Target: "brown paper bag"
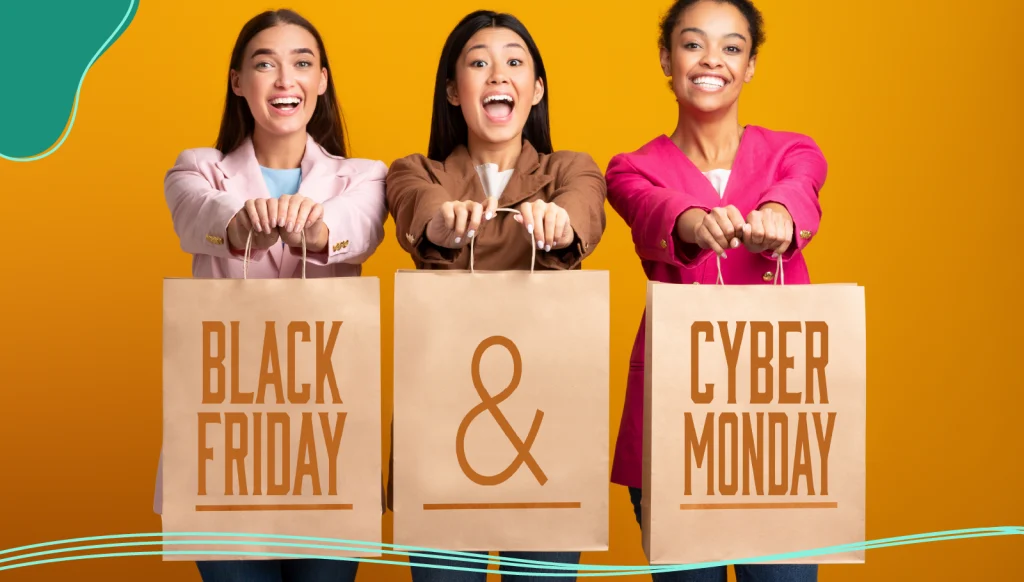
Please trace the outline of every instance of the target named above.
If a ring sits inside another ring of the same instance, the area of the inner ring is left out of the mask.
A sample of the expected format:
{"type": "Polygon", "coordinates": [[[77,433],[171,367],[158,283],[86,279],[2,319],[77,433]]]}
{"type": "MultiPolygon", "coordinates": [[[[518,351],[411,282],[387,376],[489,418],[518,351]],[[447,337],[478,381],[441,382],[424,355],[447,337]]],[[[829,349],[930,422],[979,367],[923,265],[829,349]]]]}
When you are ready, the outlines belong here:
{"type": "Polygon", "coordinates": [[[395,280],[394,535],[397,544],[452,550],[571,551],[608,549],[608,429],[609,273],[577,270],[533,272],[399,271],[395,280]]]}
{"type": "MultiPolygon", "coordinates": [[[[858,542],[865,540],[865,447],[866,365],[864,288],[854,285],[702,286],[648,283],[643,498],[644,549],[652,565],[747,559],[858,542]]],[[[778,560],[772,563],[864,563],[863,551],[778,560]]]]}
{"type": "MultiPolygon", "coordinates": [[[[237,280],[166,280],[164,286],[164,325],[163,532],[212,532],[307,536],[381,543],[380,309],[378,279],[369,277],[237,280]]],[[[261,538],[240,546],[172,545],[166,541],[191,538],[165,536],[165,550],[270,552],[334,556],[379,556],[379,547],[344,551],[274,546],[271,541],[295,543],[300,540],[261,538]]],[[[175,555],[166,560],[223,560],[233,556],[175,555]]],[[[240,559],[261,559],[256,556],[236,556],[240,559]]]]}

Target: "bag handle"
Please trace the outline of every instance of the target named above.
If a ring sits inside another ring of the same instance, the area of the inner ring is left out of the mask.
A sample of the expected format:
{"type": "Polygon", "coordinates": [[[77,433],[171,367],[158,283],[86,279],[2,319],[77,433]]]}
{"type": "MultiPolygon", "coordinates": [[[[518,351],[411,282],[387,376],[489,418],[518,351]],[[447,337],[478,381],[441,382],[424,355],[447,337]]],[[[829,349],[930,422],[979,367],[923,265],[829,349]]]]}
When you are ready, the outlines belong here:
{"type": "MultiPolygon", "coordinates": [[[[474,273],[474,247],[475,237],[470,239],[469,249],[470,253],[470,272],[474,273]]],[[[533,242],[533,238],[529,237],[531,241],[531,259],[530,272],[533,273],[536,260],[536,246],[533,242]]],[[[516,209],[498,208],[495,212],[507,212],[515,214],[522,214],[516,209]]]]}
{"type": "MultiPolygon", "coordinates": [[[[784,285],[784,267],[781,255],[776,258],[776,276],[773,280],[773,285],[779,284],[784,285]]],[[[717,276],[715,285],[724,285],[724,282],[722,274],[721,261],[721,257],[717,255],[716,256],[717,276]]]]}
{"type": "MultiPolygon", "coordinates": [[[[248,265],[251,259],[251,245],[253,234],[253,228],[250,228],[247,238],[245,250],[243,258],[243,279],[247,279],[248,265]]],[[[304,229],[300,231],[302,255],[302,267],[301,278],[306,280],[306,270],[307,254],[305,234],[304,229]]]]}

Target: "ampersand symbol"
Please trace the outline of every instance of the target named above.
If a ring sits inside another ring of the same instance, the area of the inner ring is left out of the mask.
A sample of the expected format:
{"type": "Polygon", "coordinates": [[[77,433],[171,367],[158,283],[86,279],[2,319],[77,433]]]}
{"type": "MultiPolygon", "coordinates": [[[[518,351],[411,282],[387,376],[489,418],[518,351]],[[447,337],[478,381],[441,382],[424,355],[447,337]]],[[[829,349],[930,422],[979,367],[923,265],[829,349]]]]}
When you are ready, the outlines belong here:
{"type": "Polygon", "coordinates": [[[522,368],[521,356],[515,344],[508,338],[501,336],[492,336],[479,344],[473,356],[471,372],[474,386],[481,399],[481,403],[471,409],[460,425],[456,439],[456,452],[460,467],[469,479],[480,485],[497,485],[507,481],[524,462],[542,486],[548,479],[533,457],[530,451],[538,433],[544,412],[538,410],[524,442],[520,439],[500,410],[498,405],[509,397],[518,387],[521,378],[522,368]],[[465,453],[465,436],[471,422],[484,411],[489,412],[517,452],[515,459],[500,473],[490,476],[483,475],[477,472],[470,466],[465,453]],[[484,387],[480,374],[480,362],[485,351],[496,344],[505,347],[513,358],[513,376],[508,386],[493,398],[484,387]]]}

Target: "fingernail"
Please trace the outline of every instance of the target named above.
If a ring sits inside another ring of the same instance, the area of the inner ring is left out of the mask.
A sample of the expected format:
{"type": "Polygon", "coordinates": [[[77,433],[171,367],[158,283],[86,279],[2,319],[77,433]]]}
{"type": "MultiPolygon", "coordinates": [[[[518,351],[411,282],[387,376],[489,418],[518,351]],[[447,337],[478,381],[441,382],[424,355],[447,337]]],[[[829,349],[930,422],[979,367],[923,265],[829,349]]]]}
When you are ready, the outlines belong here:
{"type": "Polygon", "coordinates": [[[731,242],[732,249],[733,248],[735,248],[739,246],[739,240],[735,238],[733,238],[731,242]]]}
{"type": "Polygon", "coordinates": [[[469,238],[473,238],[475,235],[475,230],[470,230],[467,235],[469,238]]]}
{"type": "Polygon", "coordinates": [[[288,225],[288,231],[291,232],[295,232],[295,223],[293,222],[289,222],[288,225]]]}
{"type": "Polygon", "coordinates": [[[456,237],[454,240],[455,243],[457,244],[461,242],[461,237],[456,237]]]}
{"type": "Polygon", "coordinates": [[[728,257],[727,256],[725,252],[721,253],[720,257],[724,259],[728,257]]]}
{"type": "Polygon", "coordinates": [[[542,249],[544,245],[543,241],[538,240],[537,243],[537,245],[538,249],[542,249]]]}
{"type": "Polygon", "coordinates": [[[780,256],[781,255],[777,252],[775,252],[772,254],[772,258],[779,258],[780,256]]]}
{"type": "Polygon", "coordinates": [[[489,220],[492,218],[492,214],[491,212],[487,212],[485,216],[486,221],[487,220],[489,220]]]}
{"type": "Polygon", "coordinates": [[[545,252],[549,252],[551,250],[551,246],[546,244],[544,248],[545,252]]]}
{"type": "Polygon", "coordinates": [[[531,234],[533,233],[534,229],[533,225],[531,224],[530,223],[527,227],[528,232],[531,234]]]}

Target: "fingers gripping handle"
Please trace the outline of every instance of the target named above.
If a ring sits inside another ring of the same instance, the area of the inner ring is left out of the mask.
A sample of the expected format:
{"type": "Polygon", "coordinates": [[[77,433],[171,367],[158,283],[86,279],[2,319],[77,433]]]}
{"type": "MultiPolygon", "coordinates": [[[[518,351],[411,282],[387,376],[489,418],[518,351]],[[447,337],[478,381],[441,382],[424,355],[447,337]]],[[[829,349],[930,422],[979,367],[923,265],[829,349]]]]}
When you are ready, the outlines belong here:
{"type": "MultiPolygon", "coordinates": [[[[247,279],[248,267],[251,257],[251,246],[253,235],[253,229],[251,228],[248,232],[243,260],[243,279],[247,279]]],[[[306,273],[307,253],[305,233],[304,229],[300,231],[302,255],[302,264],[301,278],[306,280],[306,273]]]]}
{"type": "MultiPolygon", "coordinates": [[[[470,239],[469,249],[470,253],[470,272],[474,272],[474,263],[475,259],[474,254],[474,249],[475,237],[470,239]]],[[[531,236],[531,257],[530,272],[533,273],[536,260],[536,244],[533,244],[533,240],[531,236]]],[[[499,208],[494,211],[497,212],[507,212],[515,214],[521,214],[518,210],[505,208],[499,208]]]]}

